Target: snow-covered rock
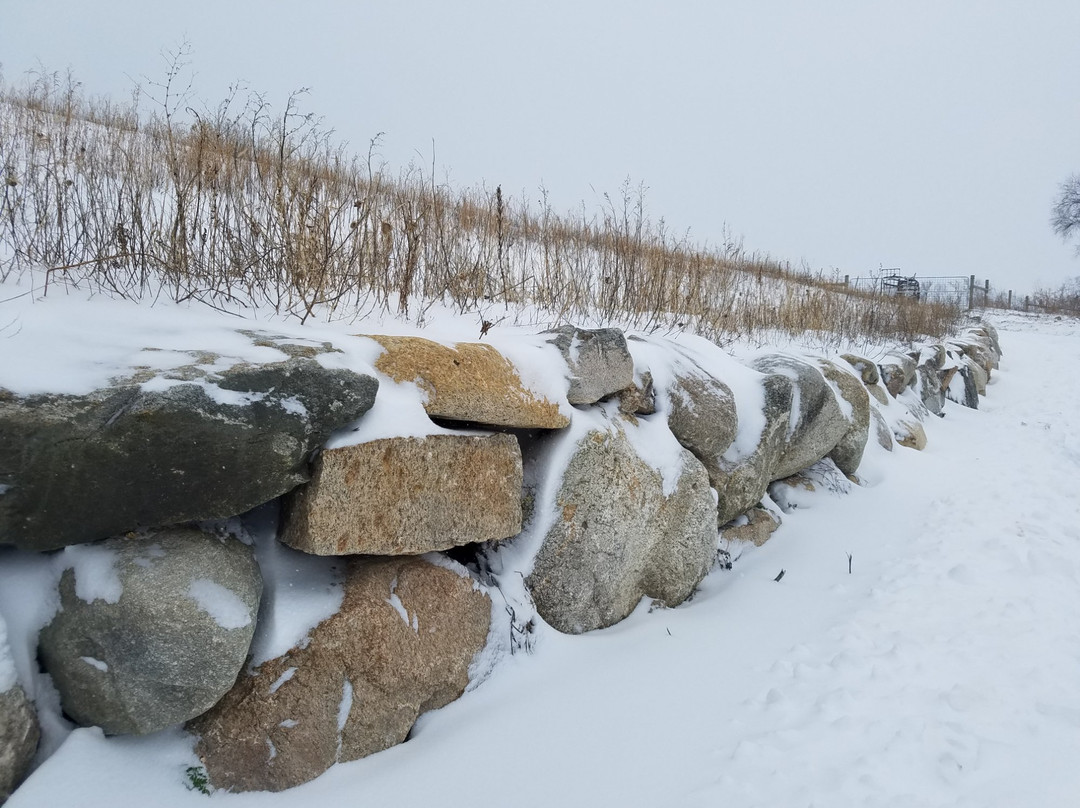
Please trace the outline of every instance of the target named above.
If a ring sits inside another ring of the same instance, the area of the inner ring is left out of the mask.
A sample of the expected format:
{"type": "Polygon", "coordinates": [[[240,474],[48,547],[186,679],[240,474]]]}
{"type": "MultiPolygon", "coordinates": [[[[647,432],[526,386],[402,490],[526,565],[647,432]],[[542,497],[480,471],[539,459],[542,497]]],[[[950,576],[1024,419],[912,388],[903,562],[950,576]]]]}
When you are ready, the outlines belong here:
{"type": "Polygon", "coordinates": [[[216,371],[214,355],[203,356],[200,362],[160,372],[146,370],[86,395],[16,395],[0,391],[0,541],[29,549],[46,550],[104,538],[142,527],[158,527],[187,521],[231,517],[270,500],[307,481],[307,461],[336,428],[357,419],[372,406],[379,382],[372,375],[322,367],[317,349],[266,339],[265,344],[284,360],[261,365],[242,363],[216,371]]]}
{"type": "Polygon", "coordinates": [[[846,404],[843,414],[848,423],[848,428],[828,455],[845,474],[854,474],[860,464],[869,435],[870,419],[870,404],[868,392],[858,377],[834,363],[825,359],[818,361],[818,366],[825,378],[833,387],[838,399],[846,404]]]}
{"type": "Polygon", "coordinates": [[[609,429],[592,429],[576,443],[554,500],[555,513],[526,582],[540,615],[558,631],[577,634],[611,625],[625,618],[645,595],[673,607],[687,598],[709,569],[715,557],[717,535],[715,502],[705,468],[688,450],[680,449],[681,466],[672,489],[666,492],[663,475],[640,457],[627,433],[637,427],[612,422],[609,429]]]}
{"type": "Polygon", "coordinates": [[[881,380],[889,394],[893,397],[897,397],[915,381],[917,365],[915,361],[910,357],[902,355],[891,355],[878,365],[881,380]]]}
{"type": "Polygon", "coordinates": [[[295,492],[286,500],[282,541],[299,550],[320,555],[366,554],[379,555],[420,554],[470,543],[512,537],[521,530],[522,462],[518,441],[513,435],[499,434],[485,436],[440,434],[423,437],[389,438],[323,451],[312,465],[312,481],[295,492]]]}
{"type": "Polygon", "coordinates": [[[0,693],[0,805],[6,800],[27,774],[38,744],[40,733],[36,714],[21,686],[15,685],[0,693]]]}
{"type": "Polygon", "coordinates": [[[735,400],[730,388],[722,382],[708,375],[704,370],[682,366],[676,370],[667,393],[669,399],[668,426],[680,444],[689,450],[705,466],[714,487],[722,487],[724,453],[728,450],[737,435],[738,423],[735,400]]]}
{"type": "Polygon", "coordinates": [[[346,571],[344,600],[338,613],[315,627],[308,643],[241,676],[232,690],[209,712],[188,725],[200,738],[196,749],[214,786],[239,791],[260,790],[279,791],[315,778],[337,761],[352,761],[402,742],[420,714],[456,700],[467,686],[469,665],[487,641],[491,617],[490,600],[461,569],[439,566],[419,558],[353,560],[346,571]]]}
{"type": "Polygon", "coordinates": [[[843,413],[831,386],[818,368],[806,361],[788,355],[774,354],[760,357],[753,363],[754,368],[763,373],[785,376],[792,382],[791,416],[788,429],[776,468],[772,472],[772,479],[787,477],[813,464],[829,454],[849,431],[851,425],[843,413]]]}
{"type": "Polygon", "coordinates": [[[788,377],[778,374],[761,376],[763,428],[752,452],[745,457],[723,458],[725,473],[716,488],[718,496],[718,523],[723,525],[757,504],[765,494],[769,483],[775,478],[787,437],[792,415],[793,383],[788,377]]]}
{"type": "Polygon", "coordinates": [[[591,404],[631,386],[634,382],[634,363],[621,330],[613,328],[582,329],[571,326],[565,326],[549,332],[555,335],[549,341],[559,349],[567,365],[569,373],[569,386],[566,397],[571,404],[591,404]]]}
{"type": "Polygon", "coordinates": [[[26,775],[38,745],[40,731],[36,713],[17,679],[15,663],[7,639],[7,629],[4,619],[0,616],[0,805],[4,802],[26,775]]]}
{"type": "Polygon", "coordinates": [[[100,726],[107,734],[147,734],[186,720],[207,711],[232,685],[247,656],[255,627],[262,585],[252,549],[235,538],[221,538],[193,529],[169,529],[138,538],[119,537],[92,545],[67,548],[58,562],[69,566],[60,579],[61,609],[40,634],[39,657],[58,689],[65,712],[80,724],[100,726]]]}
{"type": "Polygon", "coordinates": [[[905,447],[922,451],[927,446],[927,437],[924,429],[916,418],[901,418],[896,421],[892,431],[897,443],[905,447]]]}
{"type": "Polygon", "coordinates": [[[514,365],[491,345],[476,343],[458,343],[451,347],[418,337],[373,336],[386,351],[376,360],[376,369],[398,382],[416,382],[425,393],[424,408],[431,417],[500,427],[558,429],[569,425],[569,417],[561,411],[558,402],[526,387],[514,365]]]}

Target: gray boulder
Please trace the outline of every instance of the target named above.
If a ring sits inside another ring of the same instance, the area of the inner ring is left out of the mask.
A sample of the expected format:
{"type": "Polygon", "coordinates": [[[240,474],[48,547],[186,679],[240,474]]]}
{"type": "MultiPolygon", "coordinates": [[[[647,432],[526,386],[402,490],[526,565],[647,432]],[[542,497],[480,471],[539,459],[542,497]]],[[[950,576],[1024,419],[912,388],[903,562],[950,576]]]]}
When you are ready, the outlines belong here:
{"type": "Polygon", "coordinates": [[[713,486],[719,488],[724,474],[722,457],[736,437],[738,425],[735,398],[728,387],[699,368],[690,369],[680,365],[667,392],[669,401],[668,422],[669,429],[682,446],[690,451],[705,466],[713,486]]]}
{"type": "Polygon", "coordinates": [[[776,354],[761,357],[752,364],[759,372],[786,376],[793,384],[790,424],[778,462],[772,473],[774,479],[790,476],[827,456],[852,428],[842,412],[832,388],[818,368],[805,361],[789,356],[776,354]]]}
{"type": "Polygon", "coordinates": [[[916,388],[922,402],[931,413],[938,415],[942,413],[946,397],[942,386],[943,378],[942,371],[936,369],[929,365],[920,365],[917,369],[917,377],[916,388]]]}
{"type": "Polygon", "coordinates": [[[241,675],[227,695],[207,713],[187,725],[200,739],[196,748],[214,786],[239,791],[265,790],[279,791],[313,779],[336,762],[351,761],[403,742],[420,714],[444,706],[460,696],[468,684],[470,663],[487,641],[491,617],[491,600],[460,570],[451,569],[414,557],[350,561],[346,567],[343,602],[339,611],[313,629],[308,643],[241,675]]]}
{"type": "Polygon", "coordinates": [[[139,538],[122,537],[65,550],[65,561],[71,565],[60,578],[60,610],[39,637],[39,658],[58,689],[65,712],[81,725],[98,725],[108,734],[147,734],[187,720],[208,710],[230,689],[245,660],[252,638],[263,584],[251,548],[235,539],[222,539],[194,529],[170,529],[139,538]]]}
{"type": "Polygon", "coordinates": [[[870,399],[867,390],[858,378],[838,365],[827,360],[819,360],[819,366],[826,379],[833,385],[838,396],[847,406],[844,415],[848,422],[849,427],[828,455],[844,474],[854,474],[860,464],[869,435],[870,421],[870,399]]]}
{"type": "Polygon", "coordinates": [[[723,525],[759,503],[766,492],[769,483],[775,478],[786,443],[791,416],[793,382],[786,376],[775,374],[762,377],[764,426],[755,448],[748,456],[732,460],[720,459],[722,474],[714,484],[718,497],[718,524],[723,525]]]}
{"type": "Polygon", "coordinates": [[[40,738],[40,731],[36,713],[21,687],[17,684],[0,694],[0,805],[4,802],[27,775],[40,738]]]}
{"type": "Polygon", "coordinates": [[[672,492],[665,495],[663,477],[638,456],[623,427],[614,424],[610,430],[594,429],[578,441],[555,498],[556,512],[535,559],[533,570],[526,582],[540,615],[558,631],[576,634],[612,625],[630,614],[644,595],[674,607],[687,598],[710,568],[715,558],[717,533],[715,505],[706,470],[689,451],[682,450],[682,469],[672,492]]]}
{"type": "Polygon", "coordinates": [[[979,393],[975,374],[973,369],[979,367],[972,362],[960,366],[952,376],[948,385],[944,390],[944,394],[949,400],[972,409],[978,409],[979,403],[979,393]]]}
{"type": "Polygon", "coordinates": [[[871,407],[871,416],[876,440],[879,445],[887,451],[893,451],[894,441],[892,431],[879,409],[871,407]]]}
{"type": "Polygon", "coordinates": [[[554,335],[548,341],[559,349],[568,367],[570,375],[567,399],[572,404],[591,404],[632,386],[634,382],[634,364],[623,334],[619,329],[609,328],[591,330],[566,326],[547,332],[554,335]]]}
{"type": "Polygon", "coordinates": [[[378,385],[374,377],[343,370],[329,370],[295,346],[273,343],[274,347],[293,354],[287,360],[263,365],[239,365],[212,375],[195,365],[168,372],[168,378],[131,377],[85,396],[39,395],[22,398],[0,389],[0,513],[0,542],[39,551],[105,538],[138,528],[233,516],[280,496],[308,479],[307,461],[335,429],[358,418],[372,406],[378,385]]]}

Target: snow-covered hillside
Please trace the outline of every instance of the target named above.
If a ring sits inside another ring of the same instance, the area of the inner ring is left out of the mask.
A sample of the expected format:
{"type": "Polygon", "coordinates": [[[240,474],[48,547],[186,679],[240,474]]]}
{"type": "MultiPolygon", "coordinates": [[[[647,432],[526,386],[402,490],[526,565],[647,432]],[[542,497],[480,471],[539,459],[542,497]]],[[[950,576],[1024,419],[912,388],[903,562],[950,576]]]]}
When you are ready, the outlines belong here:
{"type": "MultiPolygon", "coordinates": [[[[504,658],[485,682],[446,708],[421,718],[409,742],[354,763],[339,764],[315,781],[281,794],[214,794],[214,803],[239,806],[302,804],[433,806],[470,805],[493,800],[525,806],[872,805],[1069,806],[1080,789],[1080,774],[1072,762],[1080,748],[1080,632],[1080,509],[1073,490],[1080,463],[1080,427],[1072,369],[1080,359],[1080,327],[1074,321],[1015,316],[996,319],[1005,357],[978,412],[955,406],[926,425],[930,443],[925,451],[870,452],[859,472],[867,484],[841,496],[824,491],[803,496],[768,545],[731,547],[734,569],[713,571],[692,600],[673,610],[640,610],[616,627],[571,637],[540,626],[531,652],[504,658]]],[[[195,763],[191,738],[175,730],[146,738],[104,737],[98,729],[76,729],[7,803],[14,808],[60,804],[87,806],[204,805],[207,797],[188,788],[184,770],[195,763]]],[[[25,384],[44,368],[79,370],[79,361],[62,361],[75,320],[56,324],[56,342],[5,354],[8,376],[19,359],[25,384]]],[[[40,605],[9,575],[0,603],[12,643],[38,618],[23,611],[40,605]]],[[[11,347],[34,319],[66,308],[51,304],[24,310],[24,321],[0,333],[11,347]]],[[[146,309],[117,303],[116,321],[148,328],[146,309]]],[[[133,359],[116,350],[87,376],[104,374],[133,359]]]]}

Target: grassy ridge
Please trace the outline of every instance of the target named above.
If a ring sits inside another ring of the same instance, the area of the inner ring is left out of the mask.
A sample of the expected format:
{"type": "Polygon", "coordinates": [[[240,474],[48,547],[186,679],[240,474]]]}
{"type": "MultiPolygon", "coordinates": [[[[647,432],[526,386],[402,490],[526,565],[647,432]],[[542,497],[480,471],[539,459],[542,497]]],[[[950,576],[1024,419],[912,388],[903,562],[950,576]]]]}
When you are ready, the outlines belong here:
{"type": "Polygon", "coordinates": [[[824,278],[745,251],[733,238],[718,247],[700,247],[647,215],[643,188],[626,185],[595,210],[555,213],[542,193],[537,203],[483,187],[460,189],[436,181],[435,172],[415,165],[393,173],[377,160],[377,138],[363,156],[348,152],[314,116],[300,112],[296,95],[276,114],[260,95],[234,96],[200,113],[190,107],[175,64],[164,81],[123,104],[88,98],[75,81],[48,74],[18,87],[0,84],[0,144],[4,181],[0,212],[0,279],[45,266],[50,284],[61,283],[133,299],[162,295],[237,311],[254,304],[305,320],[312,316],[360,317],[379,309],[420,322],[435,301],[492,321],[528,310],[550,321],[618,322],[643,329],[686,329],[718,341],[817,332],[827,341],[904,340],[946,334],[960,317],[955,309],[897,298],[843,293],[824,278]],[[153,94],[154,112],[146,112],[145,96],[153,94]]]}

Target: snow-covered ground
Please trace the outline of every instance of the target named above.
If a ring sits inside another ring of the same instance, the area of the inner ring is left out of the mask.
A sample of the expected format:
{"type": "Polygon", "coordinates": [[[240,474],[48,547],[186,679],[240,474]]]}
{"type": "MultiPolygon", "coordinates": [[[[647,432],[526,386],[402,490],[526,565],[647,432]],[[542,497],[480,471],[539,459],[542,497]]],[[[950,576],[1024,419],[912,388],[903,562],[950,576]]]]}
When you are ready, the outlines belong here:
{"type": "MultiPolygon", "coordinates": [[[[842,497],[822,491],[793,513],[764,548],[732,547],[734,570],[712,572],[691,601],[674,610],[640,610],[614,628],[571,638],[541,627],[533,653],[505,658],[484,683],[450,706],[421,718],[409,742],[363,760],[334,767],[315,781],[282,794],[213,794],[210,801],[224,806],[325,805],[464,806],[496,802],[522,806],[1042,806],[1076,806],[1080,780],[1080,506],[1074,490],[1080,466],[1080,328],[1075,321],[1014,316],[997,321],[1005,357],[978,412],[950,404],[945,420],[929,419],[927,451],[870,452],[860,472],[867,484],[842,497]]],[[[190,738],[174,730],[147,739],[105,738],[97,729],[78,729],[14,796],[7,806],[205,806],[207,797],[185,787],[184,769],[195,762],[190,738]]]]}

